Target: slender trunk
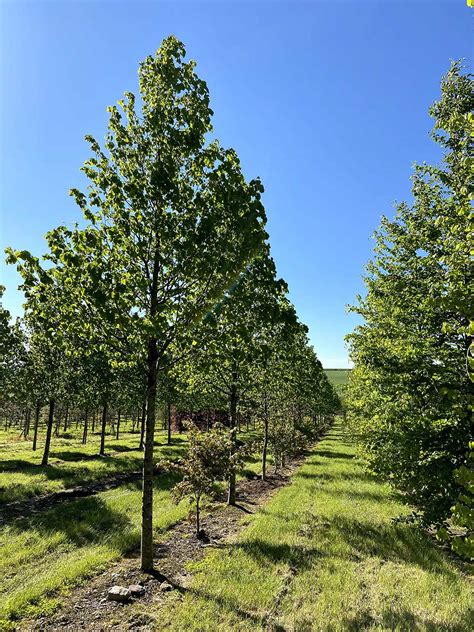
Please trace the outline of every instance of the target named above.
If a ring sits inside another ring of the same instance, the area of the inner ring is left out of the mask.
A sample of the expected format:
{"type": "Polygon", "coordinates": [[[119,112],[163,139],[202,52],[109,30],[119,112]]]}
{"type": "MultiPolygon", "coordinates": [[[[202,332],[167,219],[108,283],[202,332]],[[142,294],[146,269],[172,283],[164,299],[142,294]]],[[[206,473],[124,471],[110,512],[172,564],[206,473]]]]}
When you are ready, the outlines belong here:
{"type": "Polygon", "coordinates": [[[118,409],[117,418],[116,437],[117,441],[119,438],[120,423],[121,417],[121,412],[120,408],[118,409]]]}
{"type": "Polygon", "coordinates": [[[68,428],[69,405],[67,403],[66,405],[64,421],[64,424],[63,431],[66,432],[68,428]]]}
{"type": "Polygon", "coordinates": [[[105,402],[103,406],[102,412],[101,435],[99,455],[102,456],[106,455],[105,454],[105,435],[106,431],[107,411],[107,402],[105,402]]]}
{"type": "Polygon", "coordinates": [[[267,458],[268,442],[269,424],[268,407],[267,394],[265,391],[264,398],[264,433],[262,455],[262,480],[266,480],[266,472],[267,458]]]}
{"type": "Polygon", "coordinates": [[[141,548],[141,569],[144,571],[153,571],[153,465],[155,414],[157,383],[157,376],[158,352],[156,339],[152,338],[148,342],[147,365],[147,391],[146,414],[146,423],[143,470],[142,515],[141,548]]]}
{"type": "Polygon", "coordinates": [[[57,416],[57,420],[55,426],[55,433],[54,433],[56,437],[59,437],[59,430],[61,423],[62,418],[61,409],[60,410],[57,416]]]}
{"type": "Polygon", "coordinates": [[[167,407],[167,444],[171,446],[171,404],[172,403],[168,402],[167,407]]]}
{"type": "Polygon", "coordinates": [[[84,426],[82,441],[82,444],[86,445],[85,444],[87,443],[88,427],[88,410],[87,408],[85,409],[84,426]]]}
{"type": "Polygon", "coordinates": [[[52,431],[53,427],[54,418],[55,402],[54,400],[50,400],[49,405],[49,410],[47,426],[47,430],[44,451],[41,465],[48,465],[49,454],[50,448],[52,431]]]}
{"type": "Polygon", "coordinates": [[[146,408],[147,404],[146,400],[142,403],[141,420],[140,438],[139,449],[143,451],[144,445],[145,432],[146,420],[146,408]]]}
{"type": "Polygon", "coordinates": [[[24,432],[24,436],[26,440],[29,436],[30,425],[31,415],[31,411],[29,407],[26,410],[25,417],[24,432]]]}
{"type": "MultiPolygon", "coordinates": [[[[236,367],[234,363],[232,374],[232,382],[230,398],[230,415],[231,437],[231,445],[230,458],[232,459],[235,453],[236,447],[236,434],[237,412],[237,403],[238,399],[237,384],[237,378],[238,376],[236,367]]],[[[230,470],[227,505],[235,505],[236,501],[236,474],[235,467],[232,466],[230,470]]]]}
{"type": "Polygon", "coordinates": [[[93,434],[95,432],[96,416],[96,411],[94,408],[92,416],[92,426],[91,430],[93,434]]]}
{"type": "Polygon", "coordinates": [[[200,533],[200,495],[197,495],[196,498],[196,534],[199,539],[200,533]]]}
{"type": "Polygon", "coordinates": [[[36,451],[37,445],[38,428],[39,424],[41,405],[39,401],[37,401],[35,409],[35,421],[34,428],[33,445],[32,447],[33,451],[36,451]]]}

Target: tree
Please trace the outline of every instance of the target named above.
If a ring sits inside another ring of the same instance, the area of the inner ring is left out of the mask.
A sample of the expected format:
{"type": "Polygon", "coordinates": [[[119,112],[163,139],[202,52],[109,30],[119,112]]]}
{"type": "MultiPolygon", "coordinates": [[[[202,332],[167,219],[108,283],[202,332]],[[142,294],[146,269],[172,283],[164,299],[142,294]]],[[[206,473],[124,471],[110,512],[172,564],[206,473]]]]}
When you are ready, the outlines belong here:
{"type": "Polygon", "coordinates": [[[440,167],[418,166],[413,177],[413,205],[400,204],[394,221],[383,217],[381,227],[376,234],[375,257],[368,265],[366,278],[367,296],[359,299],[356,310],[366,321],[349,337],[355,369],[351,373],[348,399],[350,424],[362,442],[371,468],[391,482],[415,508],[420,518],[427,524],[441,524],[449,518],[451,506],[461,490],[455,472],[466,463],[466,448],[471,429],[472,384],[466,369],[468,351],[472,341],[469,329],[473,306],[469,284],[471,265],[467,235],[472,187],[470,148],[474,99],[472,77],[461,72],[460,65],[455,63],[442,82],[442,98],[429,110],[435,118],[434,139],[445,148],[444,160],[440,167]]]}
{"type": "MultiPolygon", "coordinates": [[[[258,352],[259,339],[262,333],[263,323],[269,319],[274,306],[273,297],[282,282],[275,281],[275,265],[269,254],[269,249],[267,245],[258,257],[253,260],[242,273],[240,277],[203,321],[199,333],[201,344],[193,359],[195,363],[195,373],[200,381],[206,383],[210,389],[221,394],[227,402],[229,413],[229,424],[232,430],[237,428],[237,414],[239,402],[247,390],[251,388],[253,377],[253,368],[258,352]]],[[[231,469],[229,479],[228,504],[233,505],[236,501],[236,472],[231,469]]],[[[236,433],[233,433],[232,453],[236,452],[236,433]]]]}
{"type": "Polygon", "coordinates": [[[190,423],[188,430],[189,447],[185,457],[177,464],[167,464],[168,469],[176,470],[183,476],[182,480],[174,486],[173,493],[177,503],[187,496],[195,504],[196,520],[196,534],[198,538],[203,536],[200,527],[200,502],[203,495],[213,493],[217,481],[224,480],[228,475],[232,465],[229,459],[232,440],[229,432],[222,428],[215,428],[203,433],[190,423]]]}
{"type": "Polygon", "coordinates": [[[87,226],[71,230],[60,227],[48,233],[50,276],[64,297],[60,309],[62,331],[89,341],[89,346],[106,350],[116,364],[142,362],[147,383],[142,515],[141,568],[149,572],[153,567],[152,499],[153,495],[153,454],[157,376],[166,368],[165,357],[171,345],[194,326],[231,284],[244,266],[254,257],[266,236],[264,229],[265,213],[259,197],[263,189],[259,180],[245,181],[236,152],[206,140],[212,128],[207,85],[196,75],[194,62],[184,62],[184,46],[175,37],[168,37],[154,56],[148,56],[139,68],[140,105],[130,91],[110,112],[109,129],[103,151],[95,139],[88,137],[94,155],[82,168],[90,182],[87,196],[75,188],[71,192],[84,214],[87,226]]]}

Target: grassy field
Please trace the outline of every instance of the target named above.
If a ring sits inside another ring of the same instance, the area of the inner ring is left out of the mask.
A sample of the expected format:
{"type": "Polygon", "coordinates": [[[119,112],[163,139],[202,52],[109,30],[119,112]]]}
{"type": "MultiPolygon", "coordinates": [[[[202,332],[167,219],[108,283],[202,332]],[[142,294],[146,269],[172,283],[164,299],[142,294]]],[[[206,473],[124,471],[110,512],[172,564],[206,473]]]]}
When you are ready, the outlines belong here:
{"type": "Polygon", "coordinates": [[[325,369],[324,371],[332,384],[336,386],[343,385],[347,385],[349,376],[351,369],[325,369]]]}
{"type": "MultiPolygon", "coordinates": [[[[99,433],[90,434],[86,446],[81,443],[81,432],[63,434],[52,439],[49,466],[40,466],[43,452],[43,436],[39,437],[38,448],[34,453],[31,448],[33,442],[19,439],[17,432],[1,432],[0,439],[0,507],[4,503],[58,491],[78,485],[85,485],[106,479],[120,473],[140,471],[143,455],[139,448],[139,433],[124,432],[118,440],[108,434],[106,438],[106,456],[98,456],[100,437],[99,433]]],[[[165,432],[157,432],[156,445],[156,458],[166,458],[181,454],[185,448],[185,435],[177,435],[173,437],[173,446],[167,446],[165,432]]]]}
{"type": "MultiPolygon", "coordinates": [[[[86,577],[95,574],[112,561],[138,545],[140,537],[141,499],[140,481],[95,495],[65,503],[27,519],[19,519],[0,530],[0,629],[8,629],[11,622],[21,617],[46,615],[56,607],[59,598],[72,586],[86,577]]],[[[170,489],[175,480],[172,476],[163,476],[157,478],[154,506],[156,537],[160,539],[168,528],[189,513],[188,503],[175,504],[171,497],[170,489]]]]}
{"type": "Polygon", "coordinates": [[[449,557],[424,533],[410,525],[392,521],[396,516],[408,513],[408,509],[391,496],[389,489],[365,472],[363,465],[356,457],[353,445],[347,441],[338,425],[320,444],[294,478],[293,484],[283,489],[260,511],[237,539],[212,552],[201,562],[192,566],[193,576],[182,594],[175,592],[166,605],[155,610],[158,630],[241,631],[245,630],[344,631],[374,630],[385,631],[467,632],[473,629],[472,594],[468,580],[449,557]]]}
{"type": "MultiPolygon", "coordinates": [[[[0,630],[15,629],[15,621],[25,617],[48,616],[74,585],[99,572],[113,561],[139,545],[141,514],[141,481],[134,481],[95,495],[62,503],[51,509],[20,519],[15,520],[0,529],[0,630]]],[[[105,458],[87,459],[87,455],[94,450],[92,442],[84,451],[86,460],[77,462],[65,460],[52,466],[56,478],[46,480],[61,484],[82,483],[81,475],[92,478],[128,467],[134,469],[139,468],[142,453],[137,451],[136,457],[123,463],[123,452],[116,452],[105,458]],[[66,475],[63,471],[65,464],[71,468],[66,475]]],[[[177,481],[176,475],[162,474],[155,479],[154,512],[155,535],[157,542],[165,537],[167,529],[188,515],[191,507],[186,500],[176,505],[171,494],[171,488],[177,481]]],[[[186,448],[185,436],[175,436],[171,447],[160,445],[157,449],[157,457],[178,455],[186,448]]],[[[30,489],[32,479],[41,475],[39,465],[36,474],[23,464],[24,473],[6,472],[3,476],[13,480],[23,474],[25,489],[30,489]]],[[[244,472],[260,471],[259,457],[248,458],[244,472]]],[[[71,452],[70,446],[60,447],[57,439],[56,458],[67,448],[71,452]]],[[[44,491],[51,488],[42,486],[40,477],[37,489],[44,491]]],[[[28,449],[26,444],[16,446],[17,450],[28,449]]],[[[132,435],[135,444],[138,436],[132,435]]],[[[123,438],[126,445],[130,438],[123,438]]]]}

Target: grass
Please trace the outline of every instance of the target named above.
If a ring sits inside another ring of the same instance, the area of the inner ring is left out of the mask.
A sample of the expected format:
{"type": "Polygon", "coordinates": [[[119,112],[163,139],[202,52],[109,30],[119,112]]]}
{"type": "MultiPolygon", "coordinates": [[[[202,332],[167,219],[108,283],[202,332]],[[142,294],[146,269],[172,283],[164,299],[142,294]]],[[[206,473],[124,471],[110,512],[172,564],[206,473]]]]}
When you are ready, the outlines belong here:
{"type": "MultiPolygon", "coordinates": [[[[138,433],[124,432],[117,441],[111,434],[106,436],[106,457],[98,457],[100,433],[90,433],[86,446],[81,444],[81,429],[76,432],[71,431],[58,437],[52,437],[49,466],[41,466],[43,450],[43,435],[39,436],[38,449],[32,452],[32,442],[19,438],[18,432],[0,432],[0,505],[7,503],[61,490],[79,485],[86,485],[112,477],[117,474],[141,470],[143,454],[138,448],[140,437],[138,433]]],[[[172,439],[173,443],[171,447],[167,446],[164,432],[157,433],[156,450],[157,458],[182,454],[185,449],[185,435],[175,435],[172,439]]]]}
{"type": "Polygon", "coordinates": [[[223,548],[214,550],[202,561],[191,567],[194,575],[181,594],[177,590],[166,604],[147,614],[155,615],[160,630],[239,631],[249,630],[340,631],[378,630],[467,632],[473,629],[472,594],[469,582],[456,565],[426,534],[411,525],[392,521],[396,516],[408,512],[407,508],[391,495],[389,488],[365,472],[363,465],[356,457],[354,447],[343,435],[340,425],[336,425],[296,474],[292,484],[278,492],[236,539],[223,548]]]}
{"type": "Polygon", "coordinates": [[[324,369],[325,372],[329,380],[332,384],[336,386],[343,385],[347,385],[349,376],[351,369],[324,369]]]}
{"type": "MultiPolygon", "coordinates": [[[[73,586],[98,573],[116,559],[139,546],[141,514],[141,481],[134,481],[95,495],[66,502],[30,517],[15,520],[0,529],[0,629],[14,629],[16,621],[26,617],[31,618],[46,616],[56,609],[61,599],[73,586]]],[[[12,480],[21,475],[25,476],[26,486],[22,491],[32,490],[33,479],[40,476],[37,489],[43,492],[50,489],[49,481],[63,486],[95,479],[126,468],[139,469],[143,453],[138,452],[133,459],[124,460],[126,449],[137,436],[133,435],[115,443],[123,449],[105,458],[94,457],[94,443],[80,449],[81,461],[71,461],[78,455],[72,439],[56,439],[55,460],[47,469],[31,463],[32,455],[28,454],[22,459],[11,459],[9,463],[20,461],[23,472],[8,470],[2,474],[12,480]]],[[[186,500],[176,505],[171,495],[171,488],[177,481],[176,475],[162,474],[155,478],[154,511],[155,540],[163,539],[167,530],[190,513],[190,505],[186,500]]],[[[178,455],[186,449],[185,436],[173,436],[173,446],[158,445],[157,457],[178,455]]],[[[260,459],[256,456],[247,460],[245,470],[248,474],[260,471],[260,459]]],[[[28,449],[28,445],[24,442],[14,447],[17,453],[28,449]]],[[[251,431],[242,436],[253,436],[251,431]]]]}
{"type": "MultiPolygon", "coordinates": [[[[58,597],[84,578],[95,574],[115,559],[139,545],[141,512],[141,497],[140,482],[134,482],[96,495],[66,503],[27,519],[19,519],[0,530],[0,630],[11,622],[22,617],[45,615],[56,606],[58,597]]],[[[171,497],[170,489],[177,479],[170,474],[157,476],[154,498],[155,530],[158,541],[167,529],[189,513],[188,503],[175,504],[171,497]]]]}
{"type": "MultiPolygon", "coordinates": [[[[118,441],[108,433],[106,437],[106,456],[98,456],[100,441],[100,433],[90,433],[86,446],[81,443],[82,430],[70,430],[57,437],[53,436],[48,466],[41,466],[43,450],[43,434],[39,436],[38,449],[32,452],[32,441],[21,439],[17,430],[6,432],[3,428],[0,432],[0,509],[3,504],[63,490],[74,486],[92,484],[122,473],[141,471],[143,454],[138,448],[140,437],[138,432],[123,431],[118,441]]],[[[166,431],[156,431],[155,450],[156,459],[177,457],[182,455],[186,449],[186,434],[173,434],[171,447],[166,444],[166,431]]],[[[256,432],[242,428],[241,438],[255,438],[256,432]]],[[[258,458],[254,463],[249,463],[248,469],[254,471],[259,468],[258,458]]]]}

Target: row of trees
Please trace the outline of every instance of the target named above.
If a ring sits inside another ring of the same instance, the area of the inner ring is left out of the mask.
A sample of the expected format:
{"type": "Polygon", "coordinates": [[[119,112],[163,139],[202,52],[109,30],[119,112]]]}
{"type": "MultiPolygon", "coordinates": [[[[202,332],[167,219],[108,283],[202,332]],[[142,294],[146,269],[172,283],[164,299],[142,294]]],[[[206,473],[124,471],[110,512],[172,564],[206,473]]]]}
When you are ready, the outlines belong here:
{"type": "Polygon", "coordinates": [[[473,554],[472,523],[474,480],[469,465],[469,442],[472,437],[472,337],[473,329],[472,274],[472,153],[474,92],[472,76],[464,73],[459,63],[454,63],[441,84],[441,99],[429,110],[435,121],[433,139],[443,147],[444,157],[441,166],[419,165],[413,176],[413,204],[400,204],[393,220],[385,218],[375,236],[375,256],[367,267],[366,294],[354,309],[365,321],[349,337],[354,369],[351,374],[349,393],[349,423],[362,442],[371,467],[392,483],[415,509],[415,514],[426,524],[444,526],[440,533],[447,533],[446,526],[452,525],[451,507],[457,502],[454,519],[468,530],[454,541],[458,551],[473,554]]]}
{"type": "Polygon", "coordinates": [[[244,179],[236,153],[209,139],[212,113],[206,84],[196,75],[194,62],[186,62],[184,47],[175,37],[168,37],[157,52],[142,63],[139,70],[140,102],[130,93],[110,110],[110,120],[104,148],[92,137],[88,137],[93,154],[82,168],[89,181],[87,194],[74,189],[70,192],[83,212],[84,222],[71,228],[60,226],[47,234],[48,251],[41,260],[25,251],[8,250],[8,262],[18,265],[26,301],[23,322],[11,325],[5,311],[0,318],[5,349],[1,378],[6,392],[20,404],[49,405],[44,464],[48,454],[57,402],[83,409],[85,428],[88,409],[102,408],[102,454],[108,410],[143,406],[143,480],[141,566],[146,571],[153,569],[153,455],[157,404],[164,402],[190,409],[228,409],[230,426],[228,471],[229,503],[235,503],[236,456],[240,447],[235,433],[238,412],[252,411],[263,427],[262,462],[264,478],[270,449],[279,463],[305,438],[321,428],[323,417],[335,412],[339,403],[308,341],[306,327],[300,323],[287,296],[287,285],[277,278],[265,231],[266,216],[261,200],[261,181],[244,179]]]}

